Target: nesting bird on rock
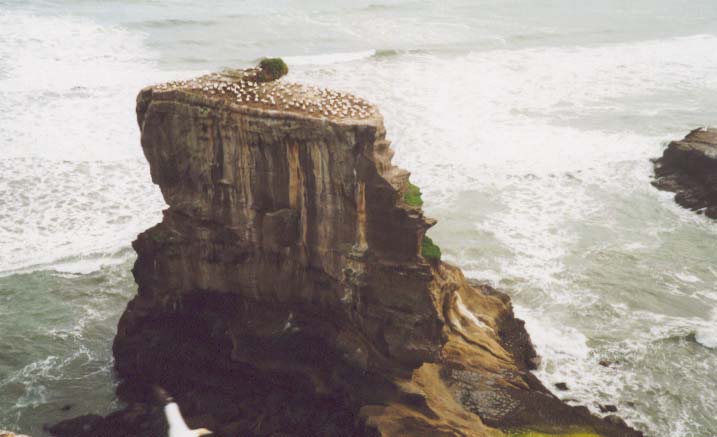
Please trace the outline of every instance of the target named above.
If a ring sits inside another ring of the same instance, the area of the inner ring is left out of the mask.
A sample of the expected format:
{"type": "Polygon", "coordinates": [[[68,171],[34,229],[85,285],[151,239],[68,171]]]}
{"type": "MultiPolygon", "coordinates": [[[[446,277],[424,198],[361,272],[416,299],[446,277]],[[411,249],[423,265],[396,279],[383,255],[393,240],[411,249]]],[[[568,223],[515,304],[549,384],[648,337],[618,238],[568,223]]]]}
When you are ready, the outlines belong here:
{"type": "Polygon", "coordinates": [[[162,388],[155,386],[154,389],[154,394],[158,401],[164,404],[164,410],[166,419],[169,426],[168,437],[197,437],[211,434],[213,433],[205,428],[202,428],[192,430],[187,426],[182,416],[178,406],[171,396],[162,388]]]}
{"type": "Polygon", "coordinates": [[[226,96],[236,103],[252,105],[257,104],[289,110],[321,115],[328,118],[344,118],[348,117],[363,119],[368,118],[373,112],[371,105],[367,102],[349,93],[336,91],[311,86],[283,83],[276,80],[284,74],[280,70],[277,77],[269,81],[256,79],[261,69],[254,68],[250,69],[232,71],[231,76],[223,76],[219,74],[210,74],[195,79],[182,81],[174,81],[158,85],[156,89],[160,91],[166,91],[183,89],[188,90],[198,90],[213,96],[226,96]]]}

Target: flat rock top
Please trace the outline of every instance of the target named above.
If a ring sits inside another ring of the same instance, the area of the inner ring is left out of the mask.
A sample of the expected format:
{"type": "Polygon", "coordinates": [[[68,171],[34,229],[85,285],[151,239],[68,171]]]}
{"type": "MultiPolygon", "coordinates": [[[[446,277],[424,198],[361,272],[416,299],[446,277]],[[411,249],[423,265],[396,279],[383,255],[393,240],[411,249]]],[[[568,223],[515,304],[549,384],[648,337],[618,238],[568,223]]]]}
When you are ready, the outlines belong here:
{"type": "Polygon", "coordinates": [[[262,82],[256,80],[258,69],[247,69],[245,70],[228,70],[222,73],[214,73],[188,80],[170,82],[154,86],[152,89],[158,91],[172,91],[176,90],[203,95],[210,98],[223,100],[237,105],[305,114],[311,116],[333,119],[353,119],[358,120],[372,118],[379,114],[377,108],[365,100],[348,93],[299,84],[285,82],[281,80],[262,82]]]}
{"type": "Polygon", "coordinates": [[[697,151],[713,159],[717,159],[717,129],[711,128],[698,128],[691,132],[682,140],[675,142],[677,146],[683,149],[689,149],[697,151]]]}

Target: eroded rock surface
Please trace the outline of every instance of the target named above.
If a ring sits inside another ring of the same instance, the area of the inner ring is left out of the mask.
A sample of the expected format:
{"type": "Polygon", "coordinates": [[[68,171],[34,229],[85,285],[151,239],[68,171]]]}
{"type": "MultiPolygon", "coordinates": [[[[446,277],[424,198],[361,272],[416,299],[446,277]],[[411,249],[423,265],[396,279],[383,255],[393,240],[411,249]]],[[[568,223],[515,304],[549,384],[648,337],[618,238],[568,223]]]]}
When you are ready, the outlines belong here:
{"type": "MultiPolygon", "coordinates": [[[[488,286],[468,282],[458,268],[420,256],[424,234],[435,222],[404,200],[410,174],[391,164],[392,153],[379,112],[366,104],[351,115],[352,96],[333,93],[332,107],[347,108],[337,114],[235,98],[217,91],[211,80],[237,85],[243,74],[236,72],[195,81],[146,88],[139,94],[137,108],[142,144],[153,177],[169,206],[161,223],[141,234],[133,244],[138,256],[133,272],[140,289],[122,316],[114,346],[116,368],[125,381],[118,393],[131,406],[114,416],[134,419],[131,435],[153,435],[161,420],[161,412],[148,406],[146,387],[158,383],[174,394],[192,427],[208,427],[221,436],[501,436],[504,430],[584,431],[606,436],[642,435],[624,426],[594,417],[584,408],[569,407],[554,396],[528,371],[538,361],[522,322],[514,317],[509,298],[488,286]]],[[[273,86],[291,90],[291,96],[272,95],[275,101],[306,101],[327,91],[295,85],[273,86]]]]}
{"type": "Polygon", "coordinates": [[[660,190],[675,192],[675,201],[683,207],[705,214],[713,219],[717,219],[717,129],[698,128],[689,133],[683,140],[670,142],[662,157],[655,161],[655,179],[652,184],[660,190]]]}

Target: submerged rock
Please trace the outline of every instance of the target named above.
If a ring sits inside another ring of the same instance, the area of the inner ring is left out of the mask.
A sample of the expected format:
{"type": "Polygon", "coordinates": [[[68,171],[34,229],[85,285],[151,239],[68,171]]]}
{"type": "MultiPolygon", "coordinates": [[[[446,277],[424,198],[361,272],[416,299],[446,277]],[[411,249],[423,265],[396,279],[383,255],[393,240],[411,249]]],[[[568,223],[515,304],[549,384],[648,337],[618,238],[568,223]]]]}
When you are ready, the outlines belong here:
{"type": "Polygon", "coordinates": [[[555,388],[561,391],[568,391],[569,389],[567,383],[563,382],[559,382],[554,384],[555,388]]]}
{"type": "Polygon", "coordinates": [[[121,410],[104,417],[98,415],[90,414],[66,420],[50,427],[48,431],[54,436],[59,437],[124,437],[133,436],[158,437],[167,435],[167,427],[162,410],[158,406],[139,403],[135,403],[121,410]]]}
{"type": "MultiPolygon", "coordinates": [[[[553,395],[529,372],[538,361],[523,322],[514,317],[509,297],[487,285],[468,282],[458,268],[422,255],[426,231],[436,222],[424,216],[419,203],[408,201],[409,173],[390,164],[393,155],[378,109],[350,95],[297,85],[273,84],[271,97],[239,99],[207,90],[236,89],[243,73],[234,72],[148,88],[138,96],[137,111],[143,149],[155,181],[169,206],[161,223],[141,234],[133,244],[138,256],[133,272],[139,289],[121,318],[113,349],[117,372],[126,381],[117,394],[136,408],[147,404],[148,386],[159,383],[173,394],[191,426],[211,428],[217,435],[332,436],[501,436],[506,429],[551,432],[581,430],[606,436],[640,436],[640,432],[594,417],[584,408],[570,407],[553,395]],[[288,101],[311,102],[303,108],[288,101]],[[321,108],[326,97],[332,109],[321,108]]],[[[135,424],[131,435],[152,435],[149,424],[144,432],[135,424]]],[[[154,417],[150,406],[133,417],[154,417]]]]}
{"type": "Polygon", "coordinates": [[[689,133],[683,140],[670,142],[662,157],[655,161],[655,180],[651,183],[660,190],[675,192],[675,201],[682,206],[698,212],[703,212],[710,218],[717,219],[717,129],[698,128],[689,133]]]}
{"type": "Polygon", "coordinates": [[[88,414],[63,421],[49,428],[50,433],[59,437],[66,437],[88,435],[94,434],[95,428],[102,422],[103,418],[102,416],[94,414],[88,414]]]}
{"type": "Polygon", "coordinates": [[[598,407],[601,413],[615,412],[619,411],[615,405],[608,404],[604,405],[602,404],[598,404],[598,407]]]}

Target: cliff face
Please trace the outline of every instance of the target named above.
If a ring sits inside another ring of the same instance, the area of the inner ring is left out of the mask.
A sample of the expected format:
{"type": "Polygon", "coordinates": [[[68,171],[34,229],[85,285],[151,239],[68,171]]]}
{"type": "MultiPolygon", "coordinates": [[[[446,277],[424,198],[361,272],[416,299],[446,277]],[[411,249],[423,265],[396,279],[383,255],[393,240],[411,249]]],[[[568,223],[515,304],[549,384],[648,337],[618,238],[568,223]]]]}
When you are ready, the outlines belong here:
{"type": "Polygon", "coordinates": [[[409,174],[391,164],[392,154],[379,111],[356,97],[298,85],[247,83],[241,71],[143,89],[138,98],[137,112],[143,150],[168,205],[163,222],[141,234],[133,245],[139,255],[133,272],[140,289],[122,316],[114,346],[117,371],[127,382],[119,395],[133,404],[120,415],[134,436],[149,432],[154,411],[143,403],[143,385],[159,383],[175,394],[191,425],[209,427],[219,435],[384,436],[500,436],[504,430],[578,431],[608,436],[641,435],[618,423],[595,418],[584,408],[568,407],[551,394],[527,371],[537,360],[522,322],[514,318],[508,297],[485,285],[469,284],[457,268],[420,255],[425,232],[434,222],[405,200],[409,174]]]}
{"type": "MultiPolygon", "coordinates": [[[[440,304],[430,289],[432,276],[428,264],[418,261],[419,243],[429,224],[420,211],[397,204],[398,190],[405,184],[407,174],[390,165],[390,150],[378,115],[361,123],[328,123],[320,119],[226,106],[220,101],[186,93],[146,90],[139,96],[138,111],[144,150],[150,163],[153,181],[159,185],[169,206],[163,223],[139,237],[135,245],[139,256],[135,272],[141,300],[163,299],[162,306],[180,305],[188,295],[199,293],[229,293],[229,298],[245,302],[234,316],[232,332],[263,338],[288,324],[300,330],[312,330],[337,346],[359,367],[373,367],[379,355],[409,366],[436,358],[441,344],[441,321],[436,307],[440,304]]],[[[241,354],[245,349],[236,343],[234,354],[241,354]]]]}
{"type": "Polygon", "coordinates": [[[683,207],[702,213],[713,219],[717,219],[717,129],[700,128],[692,131],[683,140],[671,142],[660,159],[655,161],[655,177],[654,186],[662,190],[676,192],[675,201],[683,207]]]}

